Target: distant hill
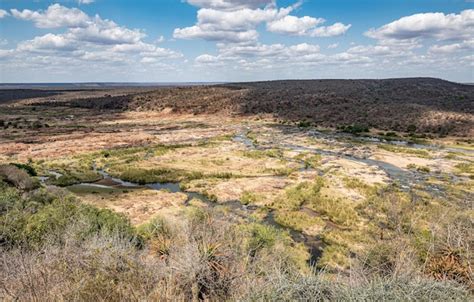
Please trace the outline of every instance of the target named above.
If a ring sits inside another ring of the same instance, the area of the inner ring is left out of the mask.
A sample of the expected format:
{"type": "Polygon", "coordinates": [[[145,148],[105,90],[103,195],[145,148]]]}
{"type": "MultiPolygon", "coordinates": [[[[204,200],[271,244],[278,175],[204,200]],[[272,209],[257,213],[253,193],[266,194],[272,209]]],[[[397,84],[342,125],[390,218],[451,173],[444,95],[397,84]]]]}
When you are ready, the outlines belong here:
{"type": "Polygon", "coordinates": [[[404,131],[415,126],[418,131],[442,134],[465,135],[474,128],[474,86],[459,84],[432,78],[407,78],[403,79],[371,80],[294,80],[240,83],[206,87],[179,88],[166,90],[160,90],[137,97],[127,106],[131,109],[145,109],[160,110],[166,107],[172,107],[176,112],[215,113],[222,112],[244,114],[254,114],[269,113],[278,118],[297,121],[306,120],[324,126],[336,127],[341,125],[360,124],[382,129],[404,131]]]}
{"type": "Polygon", "coordinates": [[[415,128],[417,132],[429,132],[444,135],[474,135],[474,86],[455,83],[433,78],[404,78],[400,79],[368,80],[291,80],[224,84],[211,86],[175,87],[161,88],[151,91],[113,97],[107,96],[69,101],[67,106],[73,106],[104,109],[139,110],[162,110],[169,107],[176,113],[213,114],[238,114],[243,115],[272,114],[275,118],[294,121],[306,121],[323,126],[337,127],[345,125],[358,124],[385,130],[404,131],[415,128]]]}

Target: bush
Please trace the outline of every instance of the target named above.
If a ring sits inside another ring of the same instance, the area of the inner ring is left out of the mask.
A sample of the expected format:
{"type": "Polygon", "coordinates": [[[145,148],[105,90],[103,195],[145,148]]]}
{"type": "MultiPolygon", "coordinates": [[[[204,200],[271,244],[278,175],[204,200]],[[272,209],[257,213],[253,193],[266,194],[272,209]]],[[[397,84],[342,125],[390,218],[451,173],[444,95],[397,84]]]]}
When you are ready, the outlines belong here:
{"type": "Polygon", "coordinates": [[[17,168],[25,170],[30,176],[37,176],[37,172],[36,171],[32,166],[28,164],[16,163],[9,163],[12,165],[16,166],[17,168]]]}
{"type": "Polygon", "coordinates": [[[352,134],[357,135],[361,133],[369,132],[369,127],[365,125],[358,124],[354,124],[354,125],[343,126],[342,129],[343,132],[351,133],[352,134]]]}
{"type": "Polygon", "coordinates": [[[301,232],[305,229],[316,226],[320,228],[320,229],[324,228],[325,223],[321,218],[317,217],[312,217],[304,212],[294,211],[278,211],[274,218],[276,222],[281,225],[301,232]]]}
{"type": "Polygon", "coordinates": [[[323,182],[321,178],[318,178],[315,183],[307,182],[303,182],[296,185],[290,188],[285,191],[285,195],[277,200],[274,206],[279,209],[297,210],[305,203],[309,203],[319,196],[319,193],[323,185],[323,182]]]}
{"type": "Polygon", "coordinates": [[[258,201],[258,196],[254,193],[248,191],[244,191],[241,196],[240,198],[240,202],[245,205],[252,204],[258,201]]]}
{"type": "Polygon", "coordinates": [[[24,190],[31,190],[38,186],[28,174],[25,170],[19,168],[13,165],[0,165],[0,180],[4,179],[3,180],[13,185],[19,189],[24,190]]]}
{"type": "Polygon", "coordinates": [[[14,195],[7,190],[2,191],[3,200],[12,196],[8,203],[2,203],[10,209],[0,217],[0,241],[9,246],[15,246],[24,245],[37,248],[47,241],[60,242],[64,240],[63,236],[67,228],[76,225],[76,233],[72,235],[78,239],[83,239],[101,233],[109,234],[114,233],[129,240],[138,240],[127,218],[110,210],[100,209],[88,205],[82,204],[69,194],[59,191],[50,191],[46,189],[41,189],[21,198],[14,195]]]}
{"type": "Polygon", "coordinates": [[[417,128],[416,125],[410,124],[411,125],[408,125],[406,130],[408,131],[406,132],[412,133],[416,132],[417,128]]]}
{"type": "Polygon", "coordinates": [[[275,228],[271,226],[256,223],[249,225],[248,230],[250,234],[250,238],[248,244],[248,248],[250,252],[254,254],[258,251],[264,248],[272,248],[275,244],[280,236],[280,232],[275,228]]]}
{"type": "Polygon", "coordinates": [[[138,227],[137,230],[141,237],[148,242],[151,250],[159,254],[164,255],[168,255],[172,243],[173,235],[170,224],[164,218],[160,217],[155,217],[150,221],[138,227]]]}

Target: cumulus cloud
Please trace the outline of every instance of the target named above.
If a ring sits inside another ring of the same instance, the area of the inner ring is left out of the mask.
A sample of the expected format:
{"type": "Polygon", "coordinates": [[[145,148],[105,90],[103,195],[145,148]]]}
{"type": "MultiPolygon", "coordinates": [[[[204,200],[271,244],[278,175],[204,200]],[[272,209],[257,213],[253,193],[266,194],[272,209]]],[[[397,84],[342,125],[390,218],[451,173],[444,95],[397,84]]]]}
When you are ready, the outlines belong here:
{"type": "Polygon", "coordinates": [[[243,45],[228,44],[220,43],[218,46],[219,55],[204,54],[196,57],[195,62],[201,65],[207,65],[214,66],[223,65],[231,62],[235,66],[244,66],[248,69],[252,66],[258,66],[262,67],[266,61],[268,65],[277,64],[285,64],[298,61],[304,61],[309,62],[321,59],[320,49],[319,45],[304,43],[288,46],[279,43],[275,44],[263,44],[259,43],[255,44],[243,45]]]}
{"type": "Polygon", "coordinates": [[[433,54],[449,54],[462,51],[470,51],[474,50],[474,39],[470,39],[472,40],[461,41],[463,42],[449,44],[441,45],[433,45],[429,48],[429,52],[433,54]]]}
{"type": "Polygon", "coordinates": [[[129,29],[125,27],[119,26],[114,22],[109,20],[104,20],[97,16],[91,20],[86,27],[75,27],[69,29],[69,33],[79,40],[95,43],[104,44],[108,44],[137,43],[147,35],[138,30],[134,29],[129,29]]]}
{"type": "Polygon", "coordinates": [[[315,37],[329,37],[338,36],[346,33],[351,26],[350,24],[346,25],[339,22],[329,26],[316,27],[319,25],[326,22],[326,20],[322,18],[315,18],[307,16],[302,17],[298,17],[290,15],[285,16],[285,17],[271,21],[267,23],[267,30],[275,33],[304,36],[305,35],[315,37]]]}
{"type": "Polygon", "coordinates": [[[96,1],[94,0],[78,0],[78,3],[81,4],[90,4],[96,1]]]}
{"type": "Polygon", "coordinates": [[[309,30],[320,24],[325,22],[325,20],[321,18],[316,18],[305,16],[300,18],[295,16],[288,15],[280,19],[275,20],[271,21],[267,24],[267,29],[271,32],[286,34],[297,35],[303,35],[307,34],[308,30],[309,30]]]}
{"type": "Polygon", "coordinates": [[[197,16],[197,21],[196,25],[190,27],[174,29],[174,38],[189,39],[201,39],[219,41],[240,42],[257,40],[258,36],[256,28],[260,23],[271,20],[281,14],[286,14],[286,10],[281,10],[267,7],[263,9],[253,9],[245,8],[228,11],[204,8],[199,10],[197,16]]]}
{"type": "Polygon", "coordinates": [[[462,11],[458,14],[430,13],[422,13],[404,17],[376,29],[369,30],[366,35],[372,38],[381,40],[386,39],[392,39],[399,40],[431,38],[442,40],[459,40],[468,39],[474,35],[474,10],[470,9],[462,11]]]}
{"type": "Polygon", "coordinates": [[[69,39],[62,35],[58,35],[49,33],[45,35],[36,37],[31,40],[20,42],[17,48],[20,51],[40,52],[45,51],[52,51],[56,50],[65,51],[69,51],[77,49],[77,42],[69,39]]]}
{"type": "Polygon", "coordinates": [[[351,25],[351,24],[346,25],[338,22],[330,26],[325,26],[316,28],[310,32],[310,36],[315,37],[330,37],[339,36],[344,34],[350,29],[351,25]]]}
{"type": "Polygon", "coordinates": [[[32,11],[27,9],[20,11],[16,9],[12,9],[11,12],[12,16],[18,19],[35,22],[33,23],[40,28],[49,28],[72,27],[86,27],[90,22],[89,16],[79,9],[75,8],[69,8],[62,6],[59,4],[53,4],[45,11],[32,11]]]}
{"type": "Polygon", "coordinates": [[[1,19],[9,15],[9,14],[6,10],[0,9],[0,19],[1,19]]]}
{"type": "Polygon", "coordinates": [[[278,8],[275,1],[227,0],[191,0],[187,2],[202,8],[198,9],[196,25],[183,28],[175,28],[173,37],[183,39],[200,39],[217,41],[236,42],[255,42],[258,38],[257,27],[262,23],[266,24],[266,29],[271,32],[290,35],[321,37],[326,37],[337,36],[345,33],[349,29],[351,25],[345,25],[341,23],[336,23],[330,26],[318,26],[326,21],[322,18],[317,18],[309,16],[298,17],[289,14],[302,4],[299,1],[287,7],[278,8]]]}
{"type": "Polygon", "coordinates": [[[256,8],[271,4],[275,2],[274,0],[188,0],[187,2],[192,5],[203,8],[211,8],[225,10],[237,9],[246,8],[256,8]]]}
{"type": "Polygon", "coordinates": [[[98,64],[110,62],[123,64],[127,62],[131,64],[140,62],[144,63],[148,62],[143,58],[153,58],[153,62],[165,59],[175,59],[183,57],[180,52],[165,48],[143,41],[146,35],[140,30],[127,28],[107,19],[102,19],[99,15],[91,16],[76,8],[68,8],[55,3],[44,10],[37,11],[12,9],[11,12],[14,17],[19,19],[33,22],[38,28],[65,28],[62,33],[50,33],[20,42],[15,49],[9,50],[8,54],[16,57],[18,61],[27,62],[34,64],[55,64],[54,58],[68,57],[71,63],[82,61],[90,61],[98,64]]]}
{"type": "Polygon", "coordinates": [[[207,54],[203,54],[195,58],[196,65],[203,68],[208,67],[212,68],[235,69],[239,69],[247,71],[258,71],[263,69],[282,70],[282,69],[289,70],[296,68],[300,69],[313,68],[317,66],[325,66],[366,65],[374,63],[374,59],[370,58],[368,54],[362,52],[358,53],[354,50],[350,52],[346,51],[332,55],[327,55],[320,52],[320,46],[315,44],[303,43],[294,45],[274,44],[264,44],[260,43],[245,45],[240,45],[221,43],[218,46],[218,55],[207,54]]]}
{"type": "Polygon", "coordinates": [[[201,39],[213,41],[243,42],[257,40],[258,36],[259,36],[256,30],[241,31],[237,32],[232,31],[210,30],[203,29],[202,27],[197,26],[194,26],[181,29],[175,29],[173,35],[175,38],[186,39],[201,39]]]}

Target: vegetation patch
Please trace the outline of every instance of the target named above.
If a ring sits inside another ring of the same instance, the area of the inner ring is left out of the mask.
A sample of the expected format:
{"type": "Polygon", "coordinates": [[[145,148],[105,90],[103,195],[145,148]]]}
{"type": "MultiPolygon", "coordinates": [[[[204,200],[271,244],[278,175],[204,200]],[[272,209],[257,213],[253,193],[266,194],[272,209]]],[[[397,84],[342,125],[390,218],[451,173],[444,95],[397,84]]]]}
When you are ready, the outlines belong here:
{"type": "Polygon", "coordinates": [[[385,144],[381,144],[376,146],[379,147],[377,148],[387,151],[395,153],[400,153],[412,155],[422,158],[432,158],[432,157],[428,151],[426,150],[410,148],[403,147],[385,144]]]}
{"type": "Polygon", "coordinates": [[[310,228],[314,228],[321,229],[325,227],[325,223],[320,217],[312,216],[306,213],[298,211],[277,211],[274,217],[276,222],[281,225],[300,232],[306,229],[310,228]]]}

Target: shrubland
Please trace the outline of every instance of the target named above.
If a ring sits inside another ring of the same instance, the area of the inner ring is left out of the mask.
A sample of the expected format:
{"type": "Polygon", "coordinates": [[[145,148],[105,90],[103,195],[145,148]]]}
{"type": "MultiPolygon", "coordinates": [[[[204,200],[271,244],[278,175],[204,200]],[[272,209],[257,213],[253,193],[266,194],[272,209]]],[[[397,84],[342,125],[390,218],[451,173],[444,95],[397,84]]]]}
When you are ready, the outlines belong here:
{"type": "MultiPolygon", "coordinates": [[[[278,301],[337,300],[372,301],[387,299],[398,301],[415,300],[467,300],[472,297],[468,287],[472,284],[470,262],[472,258],[469,246],[469,213],[445,213],[443,204],[422,200],[414,202],[403,193],[390,188],[372,190],[365,203],[354,206],[345,205],[347,213],[355,218],[351,228],[334,227],[323,232],[323,239],[327,245],[317,266],[309,266],[307,262],[309,256],[302,244],[295,243],[287,231],[258,221],[244,223],[230,219],[227,212],[217,209],[204,209],[191,206],[184,209],[179,220],[158,216],[140,226],[132,226],[127,217],[111,211],[84,204],[65,189],[51,186],[19,186],[3,178],[0,185],[0,296],[4,301],[24,300],[47,301],[51,300],[170,301],[183,300],[278,301]],[[370,218],[375,222],[368,227],[360,227],[355,222],[370,218]],[[371,244],[359,250],[354,243],[356,239],[363,244],[364,240],[371,244]],[[339,263],[341,270],[334,270],[332,263],[339,263]],[[426,216],[413,219],[424,211],[426,216]]],[[[304,183],[289,189],[284,196],[273,205],[282,224],[291,229],[304,228],[306,219],[315,220],[322,225],[326,222],[341,223],[339,211],[333,211],[334,204],[320,194],[325,181],[318,179],[313,183],[304,183]],[[305,205],[324,215],[315,218],[298,210],[305,205]]],[[[7,167],[34,183],[30,176],[13,166],[7,167]]]]}

